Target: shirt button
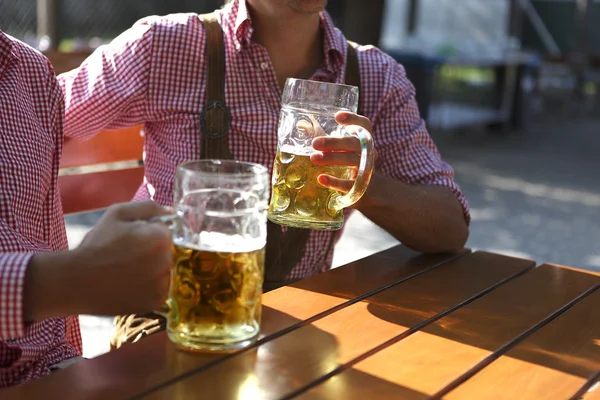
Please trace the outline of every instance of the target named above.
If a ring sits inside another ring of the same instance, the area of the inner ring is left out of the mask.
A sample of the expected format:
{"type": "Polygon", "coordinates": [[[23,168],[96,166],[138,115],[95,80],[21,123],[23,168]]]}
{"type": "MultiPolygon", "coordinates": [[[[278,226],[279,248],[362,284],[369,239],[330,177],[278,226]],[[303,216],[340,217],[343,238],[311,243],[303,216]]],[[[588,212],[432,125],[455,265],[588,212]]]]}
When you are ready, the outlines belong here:
{"type": "Polygon", "coordinates": [[[235,45],[235,49],[239,51],[241,48],[241,47],[240,43],[236,43],[235,45]]]}
{"type": "Polygon", "coordinates": [[[269,68],[269,66],[266,62],[262,62],[260,66],[261,66],[262,70],[266,70],[265,71],[269,68]]]}

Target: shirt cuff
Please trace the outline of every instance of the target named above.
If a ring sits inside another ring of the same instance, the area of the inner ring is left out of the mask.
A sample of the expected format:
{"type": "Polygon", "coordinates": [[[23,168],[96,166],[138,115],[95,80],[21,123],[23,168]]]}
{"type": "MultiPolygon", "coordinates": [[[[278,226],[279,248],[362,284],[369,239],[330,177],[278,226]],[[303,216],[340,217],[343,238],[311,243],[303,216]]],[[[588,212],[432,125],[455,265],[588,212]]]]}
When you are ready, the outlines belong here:
{"type": "Polygon", "coordinates": [[[19,338],[25,336],[26,327],[23,315],[24,287],[26,271],[29,263],[34,253],[0,253],[0,340],[6,340],[19,338]]]}

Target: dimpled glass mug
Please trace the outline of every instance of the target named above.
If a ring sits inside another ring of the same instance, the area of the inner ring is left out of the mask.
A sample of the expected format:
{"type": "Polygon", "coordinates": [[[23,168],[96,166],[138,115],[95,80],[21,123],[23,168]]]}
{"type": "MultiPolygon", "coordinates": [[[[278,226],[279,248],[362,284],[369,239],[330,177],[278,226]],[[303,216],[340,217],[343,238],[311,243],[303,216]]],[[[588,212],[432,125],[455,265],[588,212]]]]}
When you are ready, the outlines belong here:
{"type": "Polygon", "coordinates": [[[266,242],[266,212],[269,196],[269,178],[267,169],[257,164],[219,160],[189,161],[178,166],[176,174],[174,192],[174,215],[158,218],[168,224],[173,234],[173,265],[166,309],[160,312],[167,318],[167,332],[170,339],[180,349],[195,351],[229,351],[245,347],[254,342],[259,334],[261,315],[261,298],[264,275],[264,254],[266,242]]]}
{"type": "Polygon", "coordinates": [[[297,79],[287,79],[283,93],[278,132],[278,147],[272,175],[272,195],[268,212],[268,219],[277,224],[300,228],[328,230],[336,230],[342,227],[344,220],[343,210],[360,200],[367,188],[373,171],[374,159],[374,150],[371,136],[367,131],[357,126],[344,127],[335,121],[335,114],[339,111],[357,112],[359,95],[358,87],[297,79]],[[310,161],[310,157],[315,151],[312,146],[313,139],[320,136],[329,136],[333,137],[356,136],[361,140],[361,161],[357,171],[347,166],[316,166],[310,161]],[[322,186],[316,179],[323,174],[343,179],[355,178],[354,187],[346,194],[322,186]]]}

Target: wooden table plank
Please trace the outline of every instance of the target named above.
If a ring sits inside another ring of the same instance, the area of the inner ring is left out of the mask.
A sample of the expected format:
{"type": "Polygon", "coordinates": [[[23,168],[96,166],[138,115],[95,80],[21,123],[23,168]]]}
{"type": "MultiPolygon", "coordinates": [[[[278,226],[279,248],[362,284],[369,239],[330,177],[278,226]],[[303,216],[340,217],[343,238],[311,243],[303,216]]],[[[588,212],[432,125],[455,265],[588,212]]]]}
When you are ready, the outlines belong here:
{"type": "MultiPolygon", "coordinates": [[[[348,301],[355,301],[385,287],[410,278],[469,253],[469,249],[455,255],[443,254],[419,254],[402,245],[394,247],[348,265],[340,267],[267,293],[263,297],[263,304],[295,317],[301,320],[306,320],[318,314],[342,305],[346,306],[348,301]],[[303,297],[300,305],[298,301],[299,296],[303,297]]],[[[286,329],[286,325],[277,324],[278,320],[272,320],[268,331],[276,331],[286,329]]]]}
{"type": "MultiPolygon", "coordinates": [[[[76,399],[99,399],[128,397],[168,382],[178,377],[221,359],[224,355],[199,355],[185,353],[177,350],[169,343],[164,332],[147,338],[135,344],[90,360],[83,361],[77,365],[25,385],[12,388],[1,394],[3,400],[53,397],[53,393],[63,398],[76,399]]],[[[375,291],[382,286],[391,284],[421,273],[467,253],[466,251],[458,255],[421,255],[403,246],[397,246],[385,251],[295,284],[291,287],[282,288],[263,295],[263,321],[261,327],[261,340],[266,341],[282,330],[299,326],[304,320],[326,315],[329,309],[343,307],[351,299],[375,291]],[[298,290],[303,292],[300,302],[298,290]]]]}
{"type": "Polygon", "coordinates": [[[535,333],[460,386],[446,395],[444,399],[472,399],[474,394],[481,398],[497,398],[526,400],[531,399],[567,399],[574,395],[600,367],[600,295],[600,291],[596,291],[559,317],[535,333]]]}
{"type": "Polygon", "coordinates": [[[584,400],[600,400],[600,381],[596,382],[582,398],[584,400]]]}
{"type": "MultiPolygon", "coordinates": [[[[478,295],[495,284],[535,266],[534,262],[484,253],[475,253],[429,271],[334,313],[311,324],[264,344],[251,353],[245,353],[219,363],[200,373],[165,388],[150,395],[150,399],[193,399],[200,393],[207,398],[223,399],[236,398],[249,398],[272,399],[287,396],[318,378],[334,371],[340,366],[368,352],[375,347],[404,333],[456,305],[478,295]]],[[[302,302],[303,296],[298,296],[295,303],[302,302]]]]}
{"type": "MultiPolygon", "coordinates": [[[[361,399],[358,394],[360,380],[354,379],[357,373],[367,374],[389,383],[387,395],[394,396],[393,385],[397,385],[398,395],[408,389],[414,392],[413,396],[401,397],[408,399],[421,399],[433,395],[505,344],[536,324],[600,281],[599,277],[559,267],[545,265],[535,269],[424,328],[420,331],[357,364],[337,377],[309,390],[301,398],[338,399],[361,399]]],[[[394,316],[390,309],[389,315],[379,314],[384,320],[392,320],[394,316]]]]}
{"type": "Polygon", "coordinates": [[[577,400],[582,399],[587,400],[591,399],[600,400],[600,370],[599,370],[589,377],[587,382],[579,388],[579,389],[572,397],[573,400],[577,400]]]}

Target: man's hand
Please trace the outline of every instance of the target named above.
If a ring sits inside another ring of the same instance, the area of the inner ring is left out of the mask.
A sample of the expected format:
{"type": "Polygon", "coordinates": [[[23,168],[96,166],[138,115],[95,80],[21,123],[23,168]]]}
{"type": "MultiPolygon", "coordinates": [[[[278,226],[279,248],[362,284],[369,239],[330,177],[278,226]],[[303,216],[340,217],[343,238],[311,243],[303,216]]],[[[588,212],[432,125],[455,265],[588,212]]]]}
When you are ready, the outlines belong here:
{"type": "MultiPolygon", "coordinates": [[[[311,156],[312,163],[319,166],[334,165],[352,167],[356,173],[360,164],[361,156],[361,144],[359,138],[354,136],[342,137],[325,137],[321,136],[314,139],[312,143],[313,148],[319,152],[311,156]]],[[[366,117],[348,112],[337,112],[335,121],[342,125],[347,126],[355,125],[363,128],[370,133],[372,129],[370,120],[366,117]]],[[[354,183],[354,179],[347,180],[341,179],[328,175],[320,175],[318,178],[319,183],[326,187],[344,192],[349,192],[354,183]]]]}
{"type": "Polygon", "coordinates": [[[171,233],[167,227],[160,223],[152,223],[148,222],[153,216],[169,214],[167,210],[149,201],[144,202],[123,204],[108,209],[94,229],[87,234],[78,249],[90,262],[89,267],[96,269],[90,275],[96,275],[99,289],[96,294],[98,298],[89,304],[97,314],[111,314],[148,311],[160,308],[167,297],[170,269],[172,264],[171,243],[171,233]]]}
{"type": "Polygon", "coordinates": [[[36,319],[76,314],[112,315],[150,311],[161,307],[167,297],[170,269],[172,264],[171,245],[171,233],[163,224],[148,222],[153,216],[166,215],[169,211],[147,200],[146,202],[120,204],[109,208],[97,224],[86,236],[78,248],[70,252],[41,254],[34,256],[27,271],[25,301],[25,317],[36,319]]]}
{"type": "MultiPolygon", "coordinates": [[[[421,252],[453,252],[462,249],[468,237],[469,231],[461,206],[455,194],[444,186],[430,185],[413,185],[375,173],[371,179],[368,190],[357,203],[352,206],[408,247],[421,252]]],[[[316,135],[312,143],[314,149],[318,151],[310,157],[314,165],[342,165],[350,167],[357,171],[360,161],[360,140],[356,137],[324,137],[316,135]]],[[[357,125],[372,133],[372,125],[368,118],[347,112],[338,112],[335,120],[342,125],[357,125]]],[[[318,179],[323,186],[344,192],[350,191],[354,183],[354,179],[344,180],[327,175],[320,175],[318,179]]]]}

